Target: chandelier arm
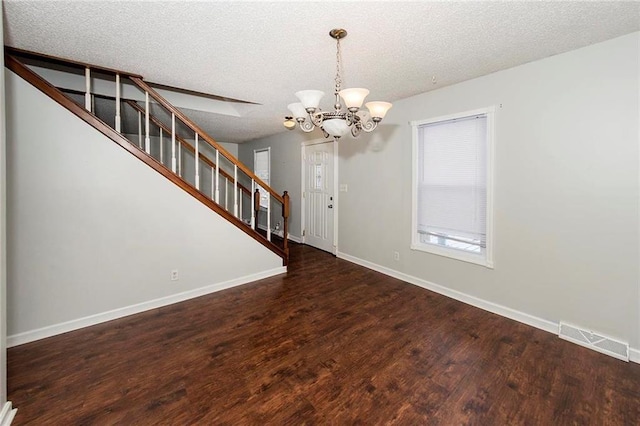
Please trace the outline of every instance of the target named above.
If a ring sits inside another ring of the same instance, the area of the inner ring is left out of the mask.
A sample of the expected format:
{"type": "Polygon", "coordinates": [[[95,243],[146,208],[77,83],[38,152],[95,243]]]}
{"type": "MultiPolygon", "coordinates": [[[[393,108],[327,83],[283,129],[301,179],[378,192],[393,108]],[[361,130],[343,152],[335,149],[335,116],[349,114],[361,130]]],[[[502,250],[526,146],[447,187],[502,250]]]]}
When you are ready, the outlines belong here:
{"type": "Polygon", "coordinates": [[[317,113],[309,114],[309,115],[311,122],[315,126],[319,127],[321,126],[323,121],[324,121],[324,117],[322,112],[315,112],[317,113]]]}
{"type": "Polygon", "coordinates": [[[345,119],[348,125],[351,126],[356,126],[361,122],[361,118],[356,114],[349,111],[346,115],[345,119]]]}
{"type": "Polygon", "coordinates": [[[369,120],[365,122],[361,122],[362,130],[363,130],[368,133],[371,132],[377,128],[378,122],[371,120],[369,120]]]}
{"type": "Polygon", "coordinates": [[[316,126],[314,124],[307,120],[303,120],[305,121],[298,121],[300,129],[304,131],[306,133],[308,133],[314,130],[316,126]]]}
{"type": "Polygon", "coordinates": [[[360,134],[362,130],[362,125],[361,127],[360,123],[358,123],[351,126],[351,133],[354,138],[357,138],[360,134]]]}

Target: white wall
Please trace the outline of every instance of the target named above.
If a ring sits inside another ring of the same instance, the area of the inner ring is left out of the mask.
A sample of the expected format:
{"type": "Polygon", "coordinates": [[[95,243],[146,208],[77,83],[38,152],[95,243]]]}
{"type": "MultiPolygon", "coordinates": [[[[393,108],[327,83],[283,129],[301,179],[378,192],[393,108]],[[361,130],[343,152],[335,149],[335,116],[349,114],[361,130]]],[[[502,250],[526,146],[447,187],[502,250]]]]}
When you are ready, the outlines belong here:
{"type": "Polygon", "coordinates": [[[8,189],[8,334],[18,342],[56,330],[69,321],[77,323],[88,317],[206,288],[211,288],[246,278],[282,272],[282,259],[233,226],[120,147],[80,120],[12,73],[6,71],[7,91],[8,189]],[[169,280],[171,269],[178,269],[180,278],[176,283],[169,280]]]}
{"type": "MultiPolygon", "coordinates": [[[[0,410],[7,400],[6,373],[6,149],[5,116],[5,100],[4,73],[0,73],[0,410]]],[[[3,39],[3,8],[0,4],[0,45],[4,46],[3,39]]],[[[0,58],[0,67],[4,70],[4,54],[0,58]]],[[[0,423],[3,421],[0,417],[0,423]]]]}
{"type": "Polygon", "coordinates": [[[310,133],[305,133],[296,129],[271,136],[254,140],[246,143],[238,144],[238,159],[253,171],[254,150],[271,147],[271,187],[281,194],[286,190],[290,197],[290,209],[289,232],[293,237],[301,239],[301,169],[302,165],[301,158],[301,143],[323,137],[318,129],[310,133]]]}
{"type": "Polygon", "coordinates": [[[640,348],[639,241],[639,65],[639,32],[619,38],[395,102],[380,131],[357,140],[340,141],[340,183],[348,184],[348,193],[339,193],[339,252],[390,269],[552,322],[565,321],[630,342],[634,348],[640,348]],[[411,129],[407,122],[496,105],[495,232],[495,270],[410,249],[411,225],[411,129]],[[400,252],[400,261],[393,261],[393,251],[400,252]]]}

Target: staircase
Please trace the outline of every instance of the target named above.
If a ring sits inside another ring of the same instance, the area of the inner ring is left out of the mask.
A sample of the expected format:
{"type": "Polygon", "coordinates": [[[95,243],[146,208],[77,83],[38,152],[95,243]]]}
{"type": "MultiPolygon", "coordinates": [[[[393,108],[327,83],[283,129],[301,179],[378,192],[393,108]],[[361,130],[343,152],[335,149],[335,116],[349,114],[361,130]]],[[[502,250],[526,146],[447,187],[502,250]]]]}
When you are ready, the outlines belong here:
{"type": "Polygon", "coordinates": [[[139,75],[17,49],[5,47],[5,66],[48,96],[89,124],[202,203],[282,258],[283,265],[287,266],[289,253],[287,239],[288,233],[289,197],[286,191],[281,195],[276,192],[183,113],[164,98],[139,75]],[[64,73],[78,80],[84,75],[84,90],[58,88],[34,70],[47,69],[54,73],[64,73]]]}

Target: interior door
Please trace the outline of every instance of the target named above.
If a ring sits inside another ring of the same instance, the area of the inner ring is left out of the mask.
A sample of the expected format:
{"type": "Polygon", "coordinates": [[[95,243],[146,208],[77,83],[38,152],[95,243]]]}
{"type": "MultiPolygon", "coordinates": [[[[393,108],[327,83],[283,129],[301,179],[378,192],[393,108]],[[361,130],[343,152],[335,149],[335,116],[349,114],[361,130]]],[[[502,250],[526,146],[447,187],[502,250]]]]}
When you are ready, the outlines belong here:
{"type": "Polygon", "coordinates": [[[305,217],[303,237],[304,243],[335,254],[334,237],[334,208],[335,204],[334,193],[334,145],[332,141],[318,144],[306,145],[304,151],[304,178],[303,199],[305,210],[305,217]]]}

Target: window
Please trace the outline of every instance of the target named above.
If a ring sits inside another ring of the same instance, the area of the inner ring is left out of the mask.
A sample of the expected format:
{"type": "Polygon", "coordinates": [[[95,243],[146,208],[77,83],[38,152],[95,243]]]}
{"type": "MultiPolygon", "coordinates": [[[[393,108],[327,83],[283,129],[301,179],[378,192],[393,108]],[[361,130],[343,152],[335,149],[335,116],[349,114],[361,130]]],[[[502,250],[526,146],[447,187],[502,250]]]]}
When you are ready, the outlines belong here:
{"type": "Polygon", "coordinates": [[[492,212],[493,108],[411,123],[413,127],[413,195],[412,249],[425,251],[457,259],[492,267],[492,212]]]}
{"type": "MultiPolygon", "coordinates": [[[[270,185],[270,148],[265,148],[267,149],[254,150],[254,174],[268,185],[270,185]]],[[[268,205],[269,200],[267,191],[260,187],[258,187],[260,194],[260,207],[266,209],[268,205]]]]}

